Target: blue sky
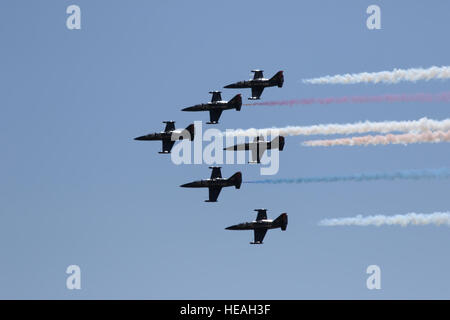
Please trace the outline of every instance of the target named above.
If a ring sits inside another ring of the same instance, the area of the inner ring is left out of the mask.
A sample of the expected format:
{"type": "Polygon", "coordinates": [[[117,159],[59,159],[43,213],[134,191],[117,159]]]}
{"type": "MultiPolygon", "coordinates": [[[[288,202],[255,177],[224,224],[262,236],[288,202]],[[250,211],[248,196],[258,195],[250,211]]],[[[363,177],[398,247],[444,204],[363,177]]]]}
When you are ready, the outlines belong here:
{"type": "MultiPolygon", "coordinates": [[[[132,141],[137,136],[162,129],[162,120],[175,119],[179,128],[207,118],[207,114],[179,112],[181,108],[209,100],[208,91],[220,89],[223,85],[250,77],[250,69],[261,68],[267,77],[279,70],[285,70],[285,87],[268,89],[261,96],[265,100],[394,93],[436,93],[448,90],[448,81],[368,85],[305,85],[301,80],[325,75],[449,64],[450,45],[447,40],[449,3],[442,1],[276,1],[1,1],[0,8],[1,73],[0,165],[0,298],[39,298],[212,299],[405,298],[450,298],[448,246],[450,235],[449,227],[321,227],[316,224],[323,218],[373,214],[449,211],[448,180],[351,182],[297,185],[243,185],[241,190],[225,189],[216,203],[203,203],[208,191],[183,189],[178,185],[210,175],[207,165],[174,165],[168,156],[158,154],[160,143],[132,141]],[[251,246],[252,233],[225,231],[224,227],[255,218],[254,208],[267,207],[270,218],[285,212],[289,213],[288,231],[270,230],[263,246],[251,246]],[[65,9],[73,3],[82,7],[82,30],[67,30],[65,9]],[[66,269],[72,263],[82,267],[82,290],[66,290],[66,269]],[[381,6],[382,30],[367,30],[365,9],[372,3],[381,6]],[[367,290],[365,269],[372,264],[380,265],[382,290],[367,290]]],[[[277,178],[334,175],[446,167],[450,153],[447,144],[399,145],[364,147],[302,148],[303,137],[287,137],[277,178]]],[[[448,103],[368,104],[284,107],[243,107],[242,112],[225,111],[217,128],[241,128],[389,120],[444,119],[448,116],[448,103]]],[[[224,177],[241,170],[245,181],[260,179],[258,165],[232,165],[222,168],[224,177]]],[[[229,99],[239,91],[223,89],[223,99],[229,99]]],[[[242,90],[245,99],[250,90],[242,90]]]]}

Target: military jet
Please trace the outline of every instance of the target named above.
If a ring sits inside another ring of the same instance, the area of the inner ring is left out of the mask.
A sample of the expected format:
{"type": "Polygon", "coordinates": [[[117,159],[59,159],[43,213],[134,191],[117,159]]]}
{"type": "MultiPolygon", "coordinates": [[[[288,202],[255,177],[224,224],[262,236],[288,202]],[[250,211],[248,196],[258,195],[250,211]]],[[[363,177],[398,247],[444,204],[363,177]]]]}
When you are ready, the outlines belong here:
{"type": "Polygon", "coordinates": [[[268,229],[281,228],[282,232],[286,230],[288,222],[288,218],[287,213],[282,213],[279,217],[274,220],[267,220],[267,209],[254,209],[258,212],[257,216],[256,221],[237,224],[226,228],[226,230],[254,230],[254,241],[249,244],[262,244],[266,233],[268,229]]]}
{"type": "Polygon", "coordinates": [[[194,188],[209,188],[209,199],[204,202],[216,202],[222,188],[224,187],[235,186],[236,189],[240,189],[242,182],[242,176],[241,172],[237,172],[232,176],[228,179],[222,178],[221,167],[209,167],[212,171],[210,179],[196,181],[189,183],[184,184],[179,187],[194,188]]]}
{"type": "Polygon", "coordinates": [[[166,125],[164,131],[162,132],[153,133],[138,137],[133,140],[146,141],[162,140],[162,150],[159,154],[169,154],[173,146],[177,140],[190,139],[192,142],[194,139],[194,124],[190,124],[186,129],[182,130],[175,130],[175,121],[163,121],[166,125]]]}
{"type": "Polygon", "coordinates": [[[226,88],[251,88],[252,92],[252,96],[247,99],[252,100],[259,100],[264,88],[269,87],[277,86],[281,88],[283,86],[284,80],[283,71],[277,72],[272,78],[268,79],[263,77],[263,70],[251,70],[254,74],[254,78],[246,81],[240,81],[223,87],[226,88]]]}
{"type": "Polygon", "coordinates": [[[249,163],[261,163],[261,159],[265,151],[271,149],[279,149],[279,151],[283,151],[285,143],[285,139],[283,136],[279,136],[275,137],[272,141],[266,142],[263,136],[255,137],[254,141],[248,143],[240,144],[225,148],[222,150],[231,151],[251,150],[252,154],[252,161],[249,161],[249,163]]]}
{"type": "Polygon", "coordinates": [[[235,109],[239,112],[241,110],[242,102],[241,94],[238,94],[231,99],[232,100],[226,101],[222,100],[220,91],[211,91],[212,97],[211,102],[207,103],[199,104],[189,107],[182,109],[182,111],[209,111],[210,115],[210,121],[206,124],[217,124],[221,114],[224,110],[235,109]]]}

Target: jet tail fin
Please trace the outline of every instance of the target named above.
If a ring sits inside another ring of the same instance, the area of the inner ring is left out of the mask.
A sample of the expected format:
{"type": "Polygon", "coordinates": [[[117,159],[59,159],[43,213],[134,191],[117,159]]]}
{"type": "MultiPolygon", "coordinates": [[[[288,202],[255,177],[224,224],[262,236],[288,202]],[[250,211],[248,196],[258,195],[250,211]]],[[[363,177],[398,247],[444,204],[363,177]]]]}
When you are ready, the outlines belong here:
{"type": "Polygon", "coordinates": [[[228,180],[229,181],[234,185],[236,189],[240,189],[242,182],[242,176],[241,172],[236,172],[235,174],[231,176],[228,180]]]}
{"type": "Polygon", "coordinates": [[[195,130],[194,128],[194,124],[190,124],[185,130],[189,132],[190,136],[190,141],[193,141],[194,139],[195,130]]]}
{"type": "Polygon", "coordinates": [[[281,88],[282,87],[284,82],[284,78],[283,71],[279,71],[270,79],[269,80],[271,84],[276,85],[281,88]]]}
{"type": "Polygon", "coordinates": [[[283,151],[285,143],[285,138],[282,136],[276,136],[270,143],[270,147],[271,149],[276,148],[280,149],[279,150],[279,151],[283,151]]]}
{"type": "Polygon", "coordinates": [[[229,105],[236,109],[236,111],[240,111],[241,109],[242,103],[242,99],[241,94],[238,94],[235,96],[230,100],[228,102],[229,105]]]}
{"type": "Polygon", "coordinates": [[[285,231],[287,227],[288,222],[288,218],[287,213],[282,213],[279,217],[274,220],[273,222],[276,226],[281,228],[282,231],[285,231]]]}

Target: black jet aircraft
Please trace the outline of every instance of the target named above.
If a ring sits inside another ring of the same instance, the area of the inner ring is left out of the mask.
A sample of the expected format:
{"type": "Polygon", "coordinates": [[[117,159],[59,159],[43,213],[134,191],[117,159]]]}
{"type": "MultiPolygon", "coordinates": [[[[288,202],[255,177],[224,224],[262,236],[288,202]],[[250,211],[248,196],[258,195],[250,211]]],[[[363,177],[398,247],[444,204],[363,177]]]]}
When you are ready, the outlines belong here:
{"type": "Polygon", "coordinates": [[[209,111],[210,115],[210,122],[207,122],[207,124],[217,124],[221,114],[224,110],[235,109],[239,112],[241,110],[242,102],[241,94],[238,94],[230,100],[226,101],[222,100],[220,91],[211,91],[212,97],[211,102],[207,103],[199,104],[189,107],[182,109],[182,111],[209,111]]]}
{"type": "Polygon", "coordinates": [[[254,209],[258,212],[256,220],[257,221],[247,222],[231,226],[226,228],[226,230],[254,230],[254,241],[249,244],[262,244],[266,233],[268,229],[281,228],[282,232],[286,230],[288,222],[288,218],[287,213],[282,213],[279,217],[274,220],[267,220],[267,209],[254,209]]]}
{"type": "Polygon", "coordinates": [[[216,202],[222,188],[224,187],[235,186],[236,189],[240,189],[242,182],[242,176],[241,172],[237,172],[232,176],[228,179],[222,178],[221,171],[221,167],[209,167],[212,171],[210,179],[196,181],[189,183],[184,184],[179,187],[196,188],[209,188],[209,199],[204,202],[216,202]]]}
{"type": "Polygon", "coordinates": [[[235,145],[230,147],[225,148],[222,150],[231,151],[251,150],[252,154],[252,161],[249,161],[249,163],[261,163],[260,161],[265,151],[271,149],[279,149],[279,151],[283,151],[285,143],[285,139],[283,136],[279,136],[275,137],[272,141],[265,141],[264,136],[257,136],[253,142],[235,145]]]}
{"type": "Polygon", "coordinates": [[[190,124],[186,129],[182,130],[175,130],[175,121],[163,121],[166,125],[166,126],[163,132],[152,133],[143,136],[137,137],[133,140],[146,141],[151,141],[158,140],[162,141],[162,151],[158,153],[169,154],[173,146],[177,140],[181,140],[189,138],[192,142],[194,139],[194,124],[190,124]]]}
{"type": "Polygon", "coordinates": [[[264,88],[269,87],[277,86],[281,88],[283,86],[284,80],[283,71],[277,72],[272,78],[268,79],[263,77],[263,70],[251,70],[254,74],[254,78],[246,81],[240,81],[223,87],[226,88],[251,88],[252,92],[252,96],[247,99],[252,100],[259,100],[264,88]]]}

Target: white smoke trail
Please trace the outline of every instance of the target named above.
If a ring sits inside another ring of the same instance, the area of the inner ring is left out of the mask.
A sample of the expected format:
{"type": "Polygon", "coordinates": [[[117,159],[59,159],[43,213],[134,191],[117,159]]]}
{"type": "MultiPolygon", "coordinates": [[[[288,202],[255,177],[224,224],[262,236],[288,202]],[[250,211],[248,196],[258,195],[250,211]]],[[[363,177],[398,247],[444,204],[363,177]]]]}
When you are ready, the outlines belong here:
{"type": "Polygon", "coordinates": [[[335,75],[303,80],[304,83],[313,84],[344,84],[367,83],[397,83],[401,81],[407,81],[414,82],[419,80],[444,79],[450,78],[450,66],[444,66],[440,67],[434,66],[429,68],[394,69],[393,71],[385,71],[370,73],[366,72],[353,74],[335,75]]]}
{"type": "Polygon", "coordinates": [[[433,224],[438,226],[443,225],[450,226],[450,212],[437,212],[432,214],[410,213],[403,215],[396,215],[392,216],[378,215],[362,217],[362,215],[358,215],[355,217],[335,218],[331,219],[324,219],[319,222],[319,226],[367,226],[398,225],[402,226],[415,225],[426,225],[433,224]]]}
{"type": "Polygon", "coordinates": [[[337,139],[323,140],[312,140],[303,142],[303,145],[308,146],[336,146],[340,145],[353,146],[358,146],[396,144],[403,144],[405,145],[413,143],[429,143],[450,142],[450,131],[443,132],[443,131],[434,132],[428,131],[423,133],[411,133],[394,135],[396,134],[378,135],[374,136],[370,135],[366,136],[337,139]]]}
{"type": "Polygon", "coordinates": [[[227,136],[242,136],[246,137],[253,136],[268,136],[272,134],[287,135],[295,136],[298,135],[319,135],[342,134],[366,133],[373,132],[386,133],[395,131],[400,132],[409,132],[438,131],[443,131],[450,130],[450,119],[441,120],[441,121],[424,118],[418,120],[402,121],[394,121],[372,122],[368,121],[349,124],[323,124],[308,126],[290,126],[282,128],[269,128],[257,129],[253,128],[244,130],[243,129],[231,130],[227,130],[225,134],[227,136]]]}

